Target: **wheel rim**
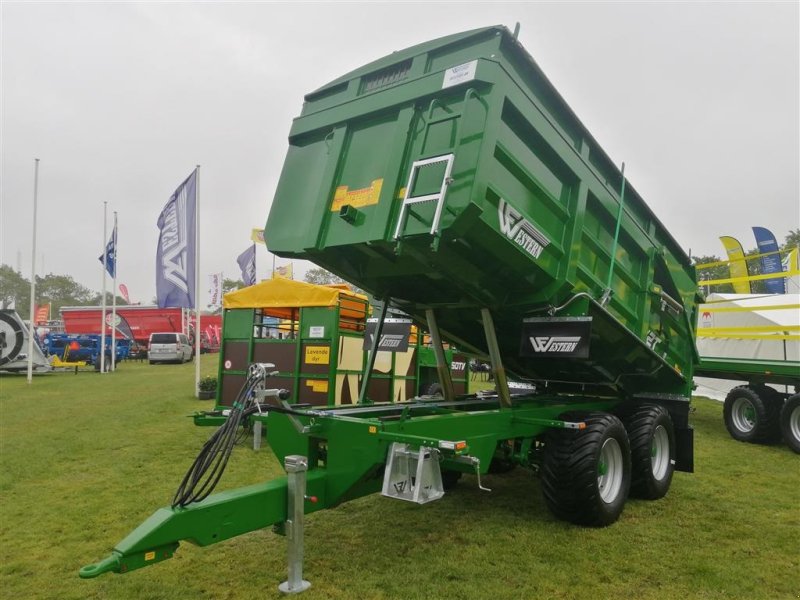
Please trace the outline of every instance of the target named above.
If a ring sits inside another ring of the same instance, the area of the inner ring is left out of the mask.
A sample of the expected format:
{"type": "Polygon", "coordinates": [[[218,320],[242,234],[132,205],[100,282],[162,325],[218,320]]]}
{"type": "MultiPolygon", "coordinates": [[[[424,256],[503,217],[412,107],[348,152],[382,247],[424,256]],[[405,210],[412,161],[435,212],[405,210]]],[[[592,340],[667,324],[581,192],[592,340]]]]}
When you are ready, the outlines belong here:
{"type": "Polygon", "coordinates": [[[598,486],[601,498],[604,502],[609,503],[613,502],[617,497],[622,486],[623,472],[623,467],[622,452],[619,444],[615,438],[609,438],[602,445],[598,467],[598,486]]]}
{"type": "Polygon", "coordinates": [[[756,420],[755,408],[751,402],[745,398],[737,398],[734,402],[732,408],[731,415],[734,426],[740,431],[745,432],[750,432],[755,428],[756,420]]]}
{"type": "Polygon", "coordinates": [[[670,456],[669,437],[667,431],[662,425],[658,425],[655,430],[653,437],[651,451],[651,466],[653,477],[657,480],[662,480],[667,474],[670,462],[670,456]]]}
{"type": "Polygon", "coordinates": [[[794,439],[800,441],[800,405],[797,405],[792,411],[789,418],[789,425],[790,431],[794,439]]]}

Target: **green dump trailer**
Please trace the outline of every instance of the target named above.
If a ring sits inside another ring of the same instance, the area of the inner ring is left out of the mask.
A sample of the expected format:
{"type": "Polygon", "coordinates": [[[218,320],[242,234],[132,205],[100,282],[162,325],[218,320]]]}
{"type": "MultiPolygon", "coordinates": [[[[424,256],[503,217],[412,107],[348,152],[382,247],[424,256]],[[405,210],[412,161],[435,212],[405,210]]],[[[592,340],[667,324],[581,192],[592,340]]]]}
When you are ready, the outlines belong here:
{"type": "Polygon", "coordinates": [[[794,453],[800,454],[800,294],[743,295],[711,294],[698,309],[697,346],[700,358],[695,370],[695,376],[742,382],[728,392],[724,400],[723,419],[731,437],[738,441],[753,443],[773,443],[782,439],[794,453]]]}
{"type": "MultiPolygon", "coordinates": [[[[280,589],[299,592],[308,585],[302,578],[303,515],[372,493],[422,504],[438,499],[465,473],[483,490],[483,476],[519,466],[538,474],[545,503],[557,517],[581,525],[606,526],[618,519],[629,495],[655,500],[668,493],[674,470],[693,470],[693,438],[688,416],[694,362],[697,287],[691,261],[567,105],[509,29],[491,26],[424,43],[372,62],[308,94],[290,132],[289,147],[264,235],[272,252],[285,257],[311,260],[403,311],[432,334],[443,399],[371,404],[364,375],[359,404],[321,409],[279,403],[260,415],[248,407],[259,386],[254,378],[232,405],[267,424],[271,449],[288,472],[285,478],[205,497],[189,488],[203,473],[188,473],[171,507],[160,509],[116,546],[109,557],[80,571],[83,578],[135,569],[171,557],[181,539],[203,546],[273,524],[289,537],[289,576],[280,589]],[[456,397],[442,351],[443,339],[491,361],[496,391],[456,397]],[[510,393],[506,373],[531,385],[520,393],[510,393]]],[[[378,315],[377,336],[386,313],[378,315]]]]}

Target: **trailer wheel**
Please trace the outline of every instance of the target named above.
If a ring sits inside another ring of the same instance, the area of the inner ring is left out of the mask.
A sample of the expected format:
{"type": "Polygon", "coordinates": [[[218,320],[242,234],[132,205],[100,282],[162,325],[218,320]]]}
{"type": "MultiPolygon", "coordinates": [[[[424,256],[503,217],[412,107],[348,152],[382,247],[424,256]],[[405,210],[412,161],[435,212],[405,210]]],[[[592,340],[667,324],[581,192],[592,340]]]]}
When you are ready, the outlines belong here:
{"type": "Polygon", "coordinates": [[[777,403],[764,399],[752,388],[748,386],[739,386],[730,391],[726,398],[723,412],[725,425],[732,437],[738,441],[754,443],[770,441],[775,438],[778,428],[779,412],[777,403]]]}
{"type": "Polygon", "coordinates": [[[788,398],[781,411],[780,422],[781,432],[784,440],[793,451],[800,454],[800,394],[794,394],[788,398]]]}
{"type": "Polygon", "coordinates": [[[0,365],[3,365],[14,360],[20,352],[23,346],[24,340],[24,333],[21,324],[8,313],[0,313],[0,365]]]}
{"type": "Polygon", "coordinates": [[[632,474],[630,495],[640,498],[654,500],[665,496],[670,487],[675,465],[675,440],[674,427],[668,411],[661,406],[645,404],[628,414],[624,420],[630,443],[632,474]]]}
{"type": "Polygon", "coordinates": [[[776,442],[780,441],[782,434],[780,424],[780,416],[781,410],[784,404],[785,396],[783,395],[774,388],[764,384],[749,385],[749,387],[754,390],[765,403],[765,407],[768,413],[768,422],[771,423],[771,428],[767,434],[763,441],[776,442]]]}
{"type": "Polygon", "coordinates": [[[543,494],[547,505],[557,517],[576,524],[599,527],[610,525],[617,520],[622,511],[629,492],[631,477],[631,461],[629,439],[622,423],[616,416],[606,413],[594,412],[586,414],[567,413],[559,418],[568,421],[583,421],[586,425],[585,430],[555,429],[550,431],[545,441],[544,458],[541,472],[543,494]]]}

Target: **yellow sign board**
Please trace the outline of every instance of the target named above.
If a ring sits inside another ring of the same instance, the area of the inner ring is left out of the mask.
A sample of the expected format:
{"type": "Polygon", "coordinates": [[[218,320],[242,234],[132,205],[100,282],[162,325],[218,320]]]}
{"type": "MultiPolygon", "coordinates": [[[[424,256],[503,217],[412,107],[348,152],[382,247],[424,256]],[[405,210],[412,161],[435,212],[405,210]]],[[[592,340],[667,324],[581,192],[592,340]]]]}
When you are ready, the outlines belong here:
{"type": "Polygon", "coordinates": [[[333,200],[331,207],[331,211],[338,212],[342,206],[349,205],[357,208],[365,206],[377,204],[380,196],[383,180],[382,178],[373,180],[369,187],[353,190],[349,190],[348,186],[340,186],[336,188],[333,200]]]}
{"type": "Polygon", "coordinates": [[[328,391],[328,380],[306,380],[305,385],[311,388],[312,392],[327,393],[328,391]]]}
{"type": "Polygon", "coordinates": [[[328,365],[330,360],[330,346],[306,346],[305,351],[305,363],[307,364],[328,365]]]}

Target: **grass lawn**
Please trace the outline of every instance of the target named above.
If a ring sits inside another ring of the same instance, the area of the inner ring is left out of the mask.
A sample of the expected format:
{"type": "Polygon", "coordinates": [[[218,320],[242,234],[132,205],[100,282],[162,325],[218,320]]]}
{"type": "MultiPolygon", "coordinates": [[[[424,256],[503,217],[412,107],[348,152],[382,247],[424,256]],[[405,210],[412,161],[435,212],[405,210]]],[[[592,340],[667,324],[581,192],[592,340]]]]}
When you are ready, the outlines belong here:
{"type": "MultiPolygon", "coordinates": [[[[660,502],[630,501],[618,523],[606,529],[584,529],[558,521],[545,508],[538,481],[525,470],[484,478],[492,493],[478,491],[474,477],[464,476],[456,490],[430,505],[418,506],[374,495],[307,517],[305,575],[313,585],[303,598],[465,598],[766,598],[800,599],[800,458],[784,446],[757,446],[734,442],[724,429],[721,403],[698,398],[692,421],[696,429],[695,474],[676,473],[670,493],[660,502]]],[[[106,557],[113,546],[157,508],[169,504],[178,483],[211,430],[194,427],[186,415],[213,402],[193,399],[194,365],[123,364],[116,374],[91,373],[38,375],[30,387],[23,376],[0,377],[0,598],[104,598],[278,598],[277,585],[286,578],[286,541],[268,531],[258,531],[203,549],[184,542],[172,560],[125,575],[106,575],[93,580],[79,580],[79,567],[106,557]]],[[[235,450],[219,490],[259,482],[282,473],[268,447],[256,452],[242,445],[235,450]]],[[[215,374],[217,355],[202,356],[202,374],[215,374]]]]}

